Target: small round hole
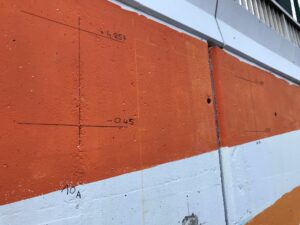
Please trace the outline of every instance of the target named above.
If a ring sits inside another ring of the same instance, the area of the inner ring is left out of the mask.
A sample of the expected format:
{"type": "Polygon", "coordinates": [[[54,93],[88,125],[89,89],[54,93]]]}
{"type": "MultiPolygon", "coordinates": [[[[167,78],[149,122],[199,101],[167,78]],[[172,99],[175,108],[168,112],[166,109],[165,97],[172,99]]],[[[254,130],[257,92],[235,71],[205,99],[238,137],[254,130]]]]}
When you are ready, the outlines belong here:
{"type": "Polygon", "coordinates": [[[274,116],[276,117],[277,116],[277,112],[274,112],[274,116]]]}
{"type": "Polygon", "coordinates": [[[11,41],[15,42],[17,40],[14,39],[11,41]]]}
{"type": "Polygon", "coordinates": [[[209,96],[207,99],[207,103],[210,104],[211,102],[211,98],[209,96]]]}

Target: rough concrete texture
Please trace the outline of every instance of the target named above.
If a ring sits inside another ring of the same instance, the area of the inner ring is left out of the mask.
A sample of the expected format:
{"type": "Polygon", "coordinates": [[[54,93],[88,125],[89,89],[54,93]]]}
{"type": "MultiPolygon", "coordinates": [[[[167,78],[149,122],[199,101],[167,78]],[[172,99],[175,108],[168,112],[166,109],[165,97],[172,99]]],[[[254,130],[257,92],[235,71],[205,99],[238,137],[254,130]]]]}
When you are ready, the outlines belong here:
{"type": "MultiPolygon", "coordinates": [[[[266,72],[242,62],[218,48],[213,48],[209,59],[208,45],[204,42],[173,30],[168,27],[123,9],[105,0],[91,0],[87,1],[67,0],[40,1],[35,0],[0,0],[1,32],[0,71],[0,115],[2,123],[0,134],[0,176],[1,180],[0,187],[0,220],[10,225],[19,225],[21,221],[26,221],[26,225],[35,225],[47,222],[52,225],[85,224],[117,224],[152,225],[172,223],[225,225],[224,202],[222,195],[218,148],[232,146],[228,154],[235,160],[229,160],[223,165],[248,171],[238,178],[257,192],[246,192],[243,185],[239,193],[225,191],[225,198],[237,199],[238,194],[249,197],[248,193],[258,193],[264,196],[263,182],[251,183],[258,174],[262,174],[262,180],[276,186],[283,176],[287,185],[280,185],[280,191],[269,192],[272,198],[263,198],[253,204],[270,205],[274,203],[270,199],[277,199],[291,187],[299,186],[299,180],[294,179],[294,173],[300,167],[294,163],[299,155],[294,148],[299,145],[298,133],[284,134],[299,129],[300,89],[266,72]],[[209,65],[211,61],[221,146],[218,142],[209,65]],[[253,142],[264,138],[266,144],[271,141],[280,139],[281,146],[275,146],[277,142],[266,146],[267,152],[253,146],[253,142]],[[261,173],[253,164],[255,157],[270,156],[259,158],[257,168],[268,168],[273,165],[271,173],[261,173]],[[293,153],[293,160],[283,156],[283,165],[277,163],[286,152],[293,153]],[[293,148],[285,149],[293,135],[293,148]],[[234,157],[235,149],[240,149],[240,159],[234,157]],[[272,153],[276,149],[276,158],[272,159],[272,153]]],[[[223,170],[225,189],[228,176],[223,170]]],[[[240,183],[228,183],[239,188],[240,183]]]]}
{"type": "Polygon", "coordinates": [[[220,176],[220,170],[218,162],[218,151],[213,151],[207,153],[169,163],[165,163],[158,166],[147,169],[125,174],[107,179],[73,187],[69,185],[57,191],[31,198],[0,206],[0,224],[9,225],[18,225],[22,224],[31,225],[38,225],[42,224],[55,225],[97,225],[102,224],[121,225],[138,225],[179,224],[196,221],[194,218],[197,216],[199,224],[208,223],[215,225],[224,225],[224,210],[223,206],[220,176]],[[81,197],[77,196],[79,191],[81,197]]]}
{"type": "MultiPolygon", "coordinates": [[[[267,72],[246,63],[218,48],[212,48],[211,55],[216,101],[216,106],[220,137],[223,180],[227,212],[229,224],[243,224],[270,206],[283,195],[300,185],[299,149],[300,139],[299,129],[300,125],[300,91],[299,87],[282,80],[267,72]]],[[[290,220],[283,212],[281,220],[290,220]]],[[[298,211],[292,203],[289,208],[294,208],[292,214],[298,211]]],[[[269,225],[274,223],[264,223],[269,225]]]]}
{"type": "Polygon", "coordinates": [[[207,104],[207,98],[211,98],[211,85],[209,74],[207,44],[140,16],[126,11],[107,1],[92,0],[88,1],[64,0],[46,1],[6,1],[1,2],[1,19],[6,22],[1,23],[1,72],[1,116],[2,124],[0,144],[2,148],[0,160],[1,169],[0,204],[8,203],[57,190],[68,184],[76,184],[95,181],[171,161],[184,158],[217,149],[213,111],[213,104],[207,104]]]}
{"type": "Polygon", "coordinates": [[[300,185],[299,149],[300,131],[298,130],[243,144],[230,147],[225,147],[221,148],[222,164],[222,170],[224,178],[223,186],[224,185],[227,210],[229,224],[244,224],[251,219],[272,205],[286,193],[289,192],[300,185]]]}

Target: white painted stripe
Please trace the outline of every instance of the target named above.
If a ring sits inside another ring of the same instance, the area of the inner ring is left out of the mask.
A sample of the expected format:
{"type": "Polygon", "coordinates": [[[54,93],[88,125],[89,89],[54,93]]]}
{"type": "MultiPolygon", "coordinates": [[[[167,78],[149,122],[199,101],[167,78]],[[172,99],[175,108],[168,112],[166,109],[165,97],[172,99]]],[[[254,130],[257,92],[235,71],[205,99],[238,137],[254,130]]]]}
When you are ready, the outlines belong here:
{"type": "MultiPolygon", "coordinates": [[[[218,19],[219,24],[225,41],[226,49],[230,46],[232,48],[236,49],[244,54],[253,58],[267,66],[285,74],[289,75],[291,77],[295,78],[296,80],[300,80],[300,67],[294,63],[288,60],[282,56],[264,46],[245,35],[222,21],[218,19]]],[[[289,54],[295,54],[293,51],[289,54]]],[[[295,51],[297,50],[295,47],[295,51]]]]}
{"type": "Polygon", "coordinates": [[[76,192],[72,195],[67,195],[66,190],[62,192],[58,191],[41,196],[2,206],[0,206],[0,224],[7,225],[80,225],[158,225],[181,224],[184,217],[193,213],[197,215],[199,219],[199,223],[206,223],[212,225],[224,225],[224,212],[221,187],[220,172],[217,150],[209,153],[204,154],[194,157],[165,164],[152,168],[76,187],[76,192]],[[80,191],[82,198],[76,198],[77,191],[80,191]]]}
{"type": "MultiPolygon", "coordinates": [[[[140,9],[142,5],[169,18],[203,34],[208,37],[212,38],[220,43],[223,42],[222,38],[215,19],[216,0],[205,1],[193,0],[136,0],[135,1],[129,0],[109,0],[116,4],[120,4],[117,2],[127,2],[134,5],[135,2],[140,4],[140,9]]],[[[134,11],[140,14],[140,12],[130,7],[125,7],[121,5],[126,10],[134,11]]],[[[164,25],[170,26],[170,24],[166,24],[164,25]]],[[[143,14],[147,17],[149,16],[143,14]]],[[[152,19],[154,17],[149,17],[152,19]]]]}
{"type": "Polygon", "coordinates": [[[225,189],[227,204],[227,209],[229,216],[229,225],[238,225],[243,224],[270,206],[283,195],[300,185],[300,166],[299,162],[300,156],[300,130],[283,134],[253,142],[228,148],[222,148],[222,158],[225,181],[225,189]]]}

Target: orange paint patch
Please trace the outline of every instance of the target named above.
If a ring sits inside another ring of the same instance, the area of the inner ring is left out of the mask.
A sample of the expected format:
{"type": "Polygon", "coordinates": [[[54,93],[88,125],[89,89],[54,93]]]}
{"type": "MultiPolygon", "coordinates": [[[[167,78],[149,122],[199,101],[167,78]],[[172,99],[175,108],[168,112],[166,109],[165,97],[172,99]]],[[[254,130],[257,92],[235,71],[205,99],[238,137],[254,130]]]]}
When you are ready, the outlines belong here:
{"type": "Polygon", "coordinates": [[[250,221],[248,224],[249,225],[299,225],[300,223],[300,187],[298,187],[291,192],[287,194],[286,194],[273,205],[250,221]]]}
{"type": "Polygon", "coordinates": [[[218,48],[211,49],[211,55],[213,70],[213,75],[215,86],[215,92],[217,104],[217,111],[220,130],[221,146],[232,146],[252,141],[295,130],[300,129],[300,87],[288,84],[286,81],[282,80],[267,72],[245,63],[230,55],[218,48]]]}
{"type": "Polygon", "coordinates": [[[0,205],[58,190],[67,184],[77,184],[95,181],[164,163],[196,155],[217,149],[217,145],[213,112],[213,104],[207,104],[207,98],[211,98],[211,86],[209,70],[207,44],[130,12],[125,11],[106,1],[93,0],[87,1],[64,0],[42,1],[26,0],[10,1],[0,0],[1,23],[0,80],[0,115],[2,126],[0,133],[1,150],[0,155],[0,205]]]}

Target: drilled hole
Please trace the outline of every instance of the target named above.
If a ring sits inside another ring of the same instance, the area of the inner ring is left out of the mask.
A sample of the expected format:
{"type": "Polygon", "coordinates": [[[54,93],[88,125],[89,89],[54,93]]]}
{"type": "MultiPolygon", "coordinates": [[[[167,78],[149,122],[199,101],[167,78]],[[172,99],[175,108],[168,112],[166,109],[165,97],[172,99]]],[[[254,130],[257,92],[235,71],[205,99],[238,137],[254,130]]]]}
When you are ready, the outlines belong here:
{"type": "Polygon", "coordinates": [[[210,104],[212,100],[211,99],[209,96],[207,99],[207,103],[210,104]]]}
{"type": "Polygon", "coordinates": [[[277,112],[274,112],[274,116],[276,117],[277,116],[277,112]]]}

